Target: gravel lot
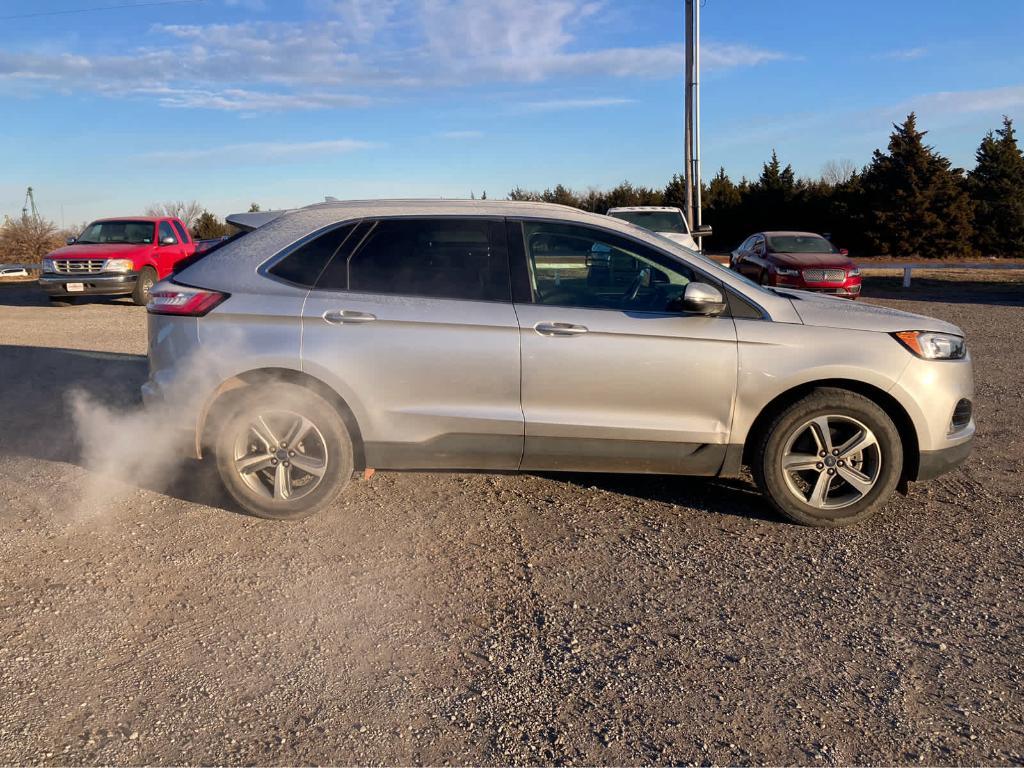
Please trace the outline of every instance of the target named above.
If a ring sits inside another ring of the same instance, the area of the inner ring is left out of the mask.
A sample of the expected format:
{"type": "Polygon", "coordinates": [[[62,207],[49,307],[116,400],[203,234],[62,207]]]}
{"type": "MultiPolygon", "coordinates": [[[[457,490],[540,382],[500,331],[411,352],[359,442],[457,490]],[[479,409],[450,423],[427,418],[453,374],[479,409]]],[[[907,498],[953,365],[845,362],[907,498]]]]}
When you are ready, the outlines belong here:
{"type": "MultiPolygon", "coordinates": [[[[125,410],[137,407],[137,388],[145,375],[145,311],[122,303],[53,308],[29,289],[0,286],[0,763],[91,764],[519,763],[1024,764],[1022,583],[1024,284],[1005,280],[964,284],[915,279],[913,291],[882,303],[939,316],[965,327],[976,362],[979,433],[976,454],[965,468],[894,500],[878,518],[852,531],[811,530],[775,518],[746,481],[590,476],[379,474],[355,485],[332,512],[296,525],[261,522],[232,512],[205,467],[188,461],[170,483],[109,487],[97,503],[98,478],[83,468],[64,397],[75,386],[125,410]]],[[[896,278],[868,281],[868,296],[894,291],[896,278]]]]}

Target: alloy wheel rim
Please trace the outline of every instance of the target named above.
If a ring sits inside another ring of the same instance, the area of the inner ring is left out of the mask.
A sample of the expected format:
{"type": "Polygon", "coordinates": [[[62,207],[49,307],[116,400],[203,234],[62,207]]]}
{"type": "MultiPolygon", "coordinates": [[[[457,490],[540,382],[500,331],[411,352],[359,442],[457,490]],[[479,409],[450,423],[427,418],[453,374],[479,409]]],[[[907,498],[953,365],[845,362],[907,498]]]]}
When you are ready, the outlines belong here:
{"type": "Polygon", "coordinates": [[[327,444],[321,431],[310,419],[295,411],[276,410],[257,413],[240,432],[235,441],[233,456],[235,470],[244,484],[257,495],[280,502],[301,499],[314,491],[324,479],[328,465],[327,444]]]}
{"type": "Polygon", "coordinates": [[[882,470],[882,452],[877,438],[869,427],[852,417],[834,414],[818,416],[799,425],[787,439],[783,453],[782,470],[788,489],[799,501],[829,515],[833,515],[855,504],[867,496],[877,484],[882,470]]]}

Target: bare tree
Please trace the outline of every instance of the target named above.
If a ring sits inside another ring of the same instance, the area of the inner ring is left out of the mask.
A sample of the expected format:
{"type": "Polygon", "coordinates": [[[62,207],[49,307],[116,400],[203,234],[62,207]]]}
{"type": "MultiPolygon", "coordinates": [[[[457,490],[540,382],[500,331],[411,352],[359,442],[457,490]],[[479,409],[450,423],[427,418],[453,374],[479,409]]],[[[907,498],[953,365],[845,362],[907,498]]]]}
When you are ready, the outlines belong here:
{"type": "Polygon", "coordinates": [[[37,263],[48,253],[61,245],[62,241],[54,223],[41,217],[24,215],[15,219],[6,217],[0,230],[0,260],[27,263],[37,263]]]}
{"type": "Polygon", "coordinates": [[[857,173],[857,168],[854,162],[848,159],[842,159],[838,160],[830,160],[822,167],[821,177],[822,181],[829,186],[836,186],[847,182],[857,173]]]}
{"type": "Polygon", "coordinates": [[[146,216],[166,216],[179,218],[187,228],[191,229],[205,209],[196,200],[184,201],[178,201],[169,201],[150,205],[145,210],[146,216]]]}

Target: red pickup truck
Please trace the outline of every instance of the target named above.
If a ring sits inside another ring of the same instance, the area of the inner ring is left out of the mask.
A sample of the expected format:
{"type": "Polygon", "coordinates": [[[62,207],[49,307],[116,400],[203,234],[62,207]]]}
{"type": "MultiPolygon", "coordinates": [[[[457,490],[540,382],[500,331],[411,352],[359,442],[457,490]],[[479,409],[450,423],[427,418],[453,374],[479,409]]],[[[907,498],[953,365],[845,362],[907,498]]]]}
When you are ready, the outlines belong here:
{"type": "Polygon", "coordinates": [[[77,238],[70,238],[67,245],[52,252],[43,260],[39,284],[49,295],[51,301],[62,304],[73,303],[76,297],[84,295],[120,296],[129,294],[137,305],[148,304],[151,287],[171,273],[176,263],[192,255],[196,249],[195,242],[179,218],[167,217],[125,217],[99,220],[90,223],[77,238]]]}

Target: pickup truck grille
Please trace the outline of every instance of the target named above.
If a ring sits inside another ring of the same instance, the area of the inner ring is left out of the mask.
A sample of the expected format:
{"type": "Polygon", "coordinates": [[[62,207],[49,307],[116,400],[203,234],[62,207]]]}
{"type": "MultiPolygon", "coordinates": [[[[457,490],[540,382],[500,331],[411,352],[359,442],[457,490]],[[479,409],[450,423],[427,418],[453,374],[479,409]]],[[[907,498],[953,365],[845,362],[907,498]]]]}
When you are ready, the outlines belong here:
{"type": "Polygon", "coordinates": [[[63,274],[92,274],[102,272],[106,259],[68,259],[66,260],[54,260],[54,265],[56,272],[63,274]]]}
{"type": "Polygon", "coordinates": [[[803,271],[803,278],[805,282],[843,282],[846,278],[846,272],[842,269],[808,269],[803,271]]]}

